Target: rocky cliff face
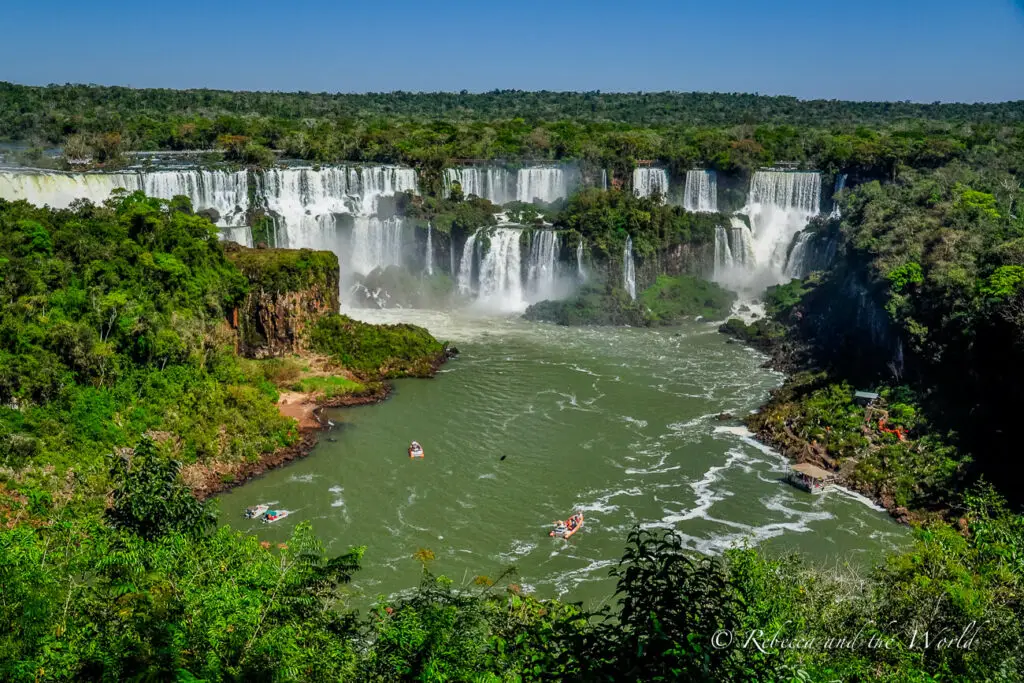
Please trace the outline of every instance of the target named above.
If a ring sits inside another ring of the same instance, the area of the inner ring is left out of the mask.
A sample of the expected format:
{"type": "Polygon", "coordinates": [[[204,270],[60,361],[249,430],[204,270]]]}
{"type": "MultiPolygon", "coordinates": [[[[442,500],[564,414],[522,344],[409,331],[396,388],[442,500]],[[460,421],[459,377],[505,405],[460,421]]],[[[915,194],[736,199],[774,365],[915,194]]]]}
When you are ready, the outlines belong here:
{"type": "Polygon", "coordinates": [[[239,331],[239,351],[250,358],[265,358],[304,351],[308,329],[322,316],[339,310],[339,263],[334,253],[323,251],[276,249],[250,249],[232,244],[227,250],[229,257],[249,280],[250,290],[242,305],[233,314],[232,324],[239,331]]]}

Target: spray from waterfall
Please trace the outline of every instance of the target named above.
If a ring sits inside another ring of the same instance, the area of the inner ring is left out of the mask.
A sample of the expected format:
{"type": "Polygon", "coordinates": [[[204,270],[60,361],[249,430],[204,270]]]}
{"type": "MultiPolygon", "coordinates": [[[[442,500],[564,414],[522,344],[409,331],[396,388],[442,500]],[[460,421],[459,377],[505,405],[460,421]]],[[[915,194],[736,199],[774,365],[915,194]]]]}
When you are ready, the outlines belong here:
{"type": "Polygon", "coordinates": [[[635,266],[633,252],[633,247],[631,237],[627,235],[624,251],[624,268],[623,272],[624,286],[631,299],[636,300],[635,266]]]}

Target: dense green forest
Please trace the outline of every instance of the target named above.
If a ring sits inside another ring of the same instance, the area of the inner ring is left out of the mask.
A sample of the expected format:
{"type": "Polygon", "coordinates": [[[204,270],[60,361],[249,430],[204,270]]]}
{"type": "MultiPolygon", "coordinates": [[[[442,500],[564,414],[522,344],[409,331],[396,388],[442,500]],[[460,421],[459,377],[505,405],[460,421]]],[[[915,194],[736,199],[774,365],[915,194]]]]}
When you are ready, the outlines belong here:
{"type": "Polygon", "coordinates": [[[1020,103],[966,105],[816,101],[734,94],[636,94],[499,92],[486,94],[414,94],[326,95],[205,91],[141,90],[87,86],[54,86],[42,88],[0,83],[0,139],[24,141],[41,146],[63,145],[70,158],[91,157],[99,163],[115,163],[126,150],[220,149],[229,161],[264,165],[274,162],[274,149],[286,156],[320,162],[357,161],[404,163],[435,171],[456,160],[574,160],[625,175],[638,160],[659,161],[676,173],[697,165],[736,174],[781,162],[890,180],[903,167],[937,167],[980,147],[1020,140],[1024,108],[1020,103]]]}

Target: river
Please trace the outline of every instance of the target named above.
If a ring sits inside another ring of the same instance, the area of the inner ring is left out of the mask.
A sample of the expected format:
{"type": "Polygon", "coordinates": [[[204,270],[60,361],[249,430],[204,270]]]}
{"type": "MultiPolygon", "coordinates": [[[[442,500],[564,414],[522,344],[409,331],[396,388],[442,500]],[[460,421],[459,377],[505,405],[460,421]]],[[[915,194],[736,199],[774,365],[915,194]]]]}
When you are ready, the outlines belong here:
{"type": "Polygon", "coordinates": [[[368,547],[353,586],[360,601],[410,588],[420,580],[420,566],[412,557],[421,547],[435,553],[432,569],[463,584],[480,575],[496,577],[507,567],[516,566],[520,585],[542,597],[560,597],[595,605],[608,598],[615,587],[607,573],[620,557],[631,526],[674,527],[694,550],[713,554],[740,543],[756,544],[775,552],[799,551],[814,563],[867,565],[906,541],[909,533],[861,497],[836,489],[814,497],[782,483],[787,461],[755,440],[737,423],[717,420],[722,411],[742,415],[756,409],[782,377],[760,367],[764,357],[719,335],[714,325],[696,322],[672,329],[566,328],[509,318],[479,318],[463,314],[405,310],[353,312],[369,322],[414,322],[462,351],[432,380],[399,380],[391,397],[383,404],[327,411],[335,425],[307,457],[220,496],[222,520],[274,543],[286,541],[296,524],[308,520],[333,554],[358,544],[368,547]],[[575,510],[585,512],[584,528],[568,541],[548,537],[551,522],[575,510]],[[291,511],[289,517],[270,525],[243,519],[244,508],[259,502],[291,511]],[[424,460],[409,460],[405,448],[415,439],[426,449],[424,460]]]}

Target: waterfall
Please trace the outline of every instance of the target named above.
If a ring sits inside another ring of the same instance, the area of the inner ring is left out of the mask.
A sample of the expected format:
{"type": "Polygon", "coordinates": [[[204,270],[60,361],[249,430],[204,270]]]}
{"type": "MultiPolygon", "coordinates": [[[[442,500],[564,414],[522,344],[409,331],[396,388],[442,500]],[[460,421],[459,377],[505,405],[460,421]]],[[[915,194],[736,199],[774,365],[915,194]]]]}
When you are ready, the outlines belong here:
{"type": "Polygon", "coordinates": [[[586,279],[586,275],[583,263],[583,239],[581,236],[577,246],[576,252],[577,270],[577,277],[580,282],[584,282],[586,279]]]}
{"type": "Polygon", "coordinates": [[[478,303],[485,307],[505,311],[520,311],[526,303],[523,295],[520,240],[523,232],[519,229],[498,227],[490,233],[490,245],[482,260],[480,268],[478,303]]]}
{"type": "Polygon", "coordinates": [[[468,237],[464,245],[461,259],[458,271],[457,280],[458,291],[462,294],[468,296],[472,294],[473,274],[473,268],[475,248],[480,230],[479,229],[468,237]]]}
{"type": "Polygon", "coordinates": [[[465,197],[473,195],[486,199],[497,205],[503,205],[515,199],[515,191],[512,174],[506,169],[498,167],[464,167],[445,169],[444,181],[446,197],[453,182],[458,182],[465,197]]]}
{"type": "Polygon", "coordinates": [[[748,269],[753,269],[757,264],[756,252],[753,237],[750,229],[741,218],[732,217],[730,231],[730,255],[734,266],[738,266],[748,269]]]}
{"type": "Polygon", "coordinates": [[[432,244],[432,226],[430,222],[428,222],[428,227],[426,243],[426,253],[425,257],[426,269],[428,275],[433,276],[433,260],[434,260],[432,244]]]}
{"type": "Polygon", "coordinates": [[[787,259],[784,271],[785,275],[790,278],[800,278],[805,276],[805,266],[808,260],[808,252],[809,244],[812,240],[812,233],[804,232],[800,232],[795,238],[787,259]]]}
{"type": "Polygon", "coordinates": [[[516,200],[523,202],[531,203],[537,200],[543,203],[551,203],[568,197],[570,190],[579,184],[578,173],[566,168],[555,166],[544,166],[518,169],[516,185],[516,200]]]}
{"type": "MultiPolygon", "coordinates": [[[[750,219],[753,236],[753,263],[769,272],[775,280],[780,280],[785,270],[787,252],[794,236],[806,226],[809,220],[819,212],[821,188],[821,175],[815,172],[758,171],[753,176],[745,212],[750,219]]],[[[734,243],[733,254],[738,257],[734,243]]]]}
{"type": "Polygon", "coordinates": [[[378,268],[403,264],[404,222],[399,216],[383,219],[376,217],[356,217],[352,234],[350,263],[355,272],[367,274],[378,268]]]}
{"type": "Polygon", "coordinates": [[[608,189],[608,176],[607,169],[602,168],[601,173],[601,186],[602,190],[607,191],[608,189]]]}
{"type": "Polygon", "coordinates": [[[714,253],[715,262],[714,267],[715,277],[718,278],[734,266],[733,258],[729,242],[729,232],[722,226],[717,226],[716,231],[714,253]]]}
{"type": "Polygon", "coordinates": [[[648,197],[657,193],[664,199],[668,196],[669,182],[668,174],[666,169],[647,167],[634,168],[633,175],[633,188],[634,194],[638,197],[648,197]]]}
{"type": "Polygon", "coordinates": [[[713,171],[695,169],[687,172],[684,194],[684,207],[687,211],[696,212],[717,212],[718,208],[717,197],[717,174],[713,171]]]}
{"type": "Polygon", "coordinates": [[[445,195],[449,193],[453,183],[458,182],[465,197],[473,195],[486,199],[497,205],[501,205],[514,201],[530,203],[538,200],[544,203],[551,203],[565,198],[581,182],[579,170],[573,167],[547,166],[524,167],[514,173],[502,167],[485,166],[453,168],[446,169],[444,175],[445,195]]]}
{"type": "Polygon", "coordinates": [[[635,265],[633,255],[632,242],[631,237],[627,235],[624,251],[624,266],[623,270],[624,286],[632,299],[636,300],[635,265]]]}
{"type": "Polygon", "coordinates": [[[375,166],[355,167],[339,166],[319,168],[269,169],[257,175],[257,193],[262,199],[268,212],[275,217],[280,244],[292,248],[326,249],[335,252],[342,264],[348,264],[353,272],[367,274],[376,268],[403,264],[404,231],[402,219],[391,216],[391,208],[382,206],[381,200],[406,191],[416,191],[416,175],[414,169],[391,166],[375,166]],[[351,249],[346,248],[336,216],[346,214],[353,216],[351,249]]]}
{"type": "Polygon", "coordinates": [[[551,230],[537,230],[532,235],[531,245],[527,263],[527,292],[532,301],[553,298],[557,272],[557,262],[559,250],[559,239],[557,233],[551,230]]]}
{"type": "Polygon", "coordinates": [[[830,217],[834,219],[842,218],[839,204],[835,197],[845,188],[847,178],[847,174],[841,173],[837,175],[833,193],[833,206],[830,217]]]}
{"type": "MultiPolygon", "coordinates": [[[[189,169],[171,171],[104,173],[66,173],[35,171],[0,171],[0,198],[14,201],[22,199],[39,206],[47,205],[57,209],[67,208],[76,199],[85,199],[99,205],[109,198],[113,190],[122,188],[131,192],[143,190],[147,195],[167,199],[181,194],[189,198],[195,211],[216,211],[215,222],[222,227],[243,227],[249,205],[247,172],[189,169]]],[[[241,236],[240,230],[231,233],[241,236]]]]}

